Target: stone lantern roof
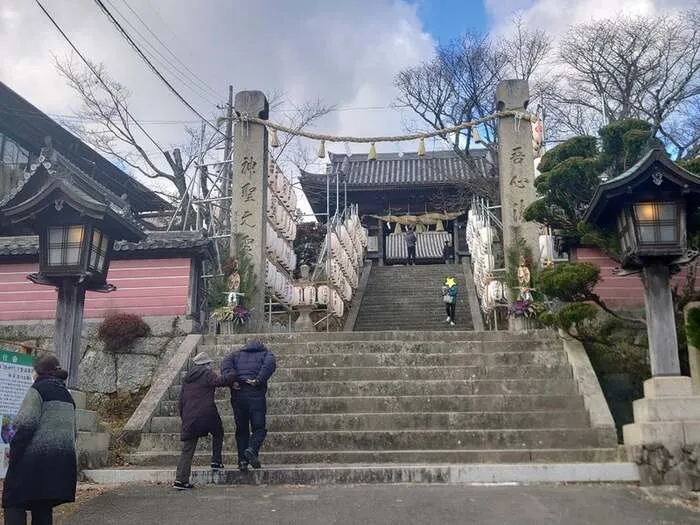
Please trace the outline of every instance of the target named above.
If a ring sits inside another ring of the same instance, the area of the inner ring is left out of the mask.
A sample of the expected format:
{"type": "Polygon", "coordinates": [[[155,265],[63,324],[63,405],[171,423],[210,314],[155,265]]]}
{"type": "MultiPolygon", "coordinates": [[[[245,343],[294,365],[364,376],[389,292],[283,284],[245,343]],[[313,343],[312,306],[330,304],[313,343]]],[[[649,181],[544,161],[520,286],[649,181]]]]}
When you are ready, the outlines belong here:
{"type": "Polygon", "coordinates": [[[85,217],[94,222],[99,222],[104,230],[109,233],[113,239],[137,242],[145,238],[144,226],[133,214],[125,195],[120,197],[84,173],[67,159],[56,152],[49,145],[42,150],[42,154],[23,179],[0,203],[0,234],[18,235],[37,232],[42,226],[51,222],[53,216],[68,206],[78,217],[85,217]]]}
{"type": "Polygon", "coordinates": [[[605,228],[613,224],[623,206],[631,201],[648,200],[660,201],[666,198],[684,197],[686,204],[686,210],[692,213],[700,207],[700,177],[685,170],[674,163],[663,150],[657,148],[650,151],[627,171],[599,185],[584,216],[583,221],[605,228]]]}

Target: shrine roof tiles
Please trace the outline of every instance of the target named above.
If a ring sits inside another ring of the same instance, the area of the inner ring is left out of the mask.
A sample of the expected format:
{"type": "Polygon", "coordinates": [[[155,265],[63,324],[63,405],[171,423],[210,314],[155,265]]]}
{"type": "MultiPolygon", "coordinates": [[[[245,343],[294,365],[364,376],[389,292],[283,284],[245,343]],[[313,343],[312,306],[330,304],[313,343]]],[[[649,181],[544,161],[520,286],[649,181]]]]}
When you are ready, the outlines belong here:
{"type": "MultiPolygon", "coordinates": [[[[147,238],[140,242],[116,241],[114,249],[115,253],[132,252],[155,252],[170,251],[178,253],[201,253],[208,257],[213,257],[213,241],[202,231],[171,231],[167,232],[147,232],[147,238]]],[[[12,237],[0,237],[0,256],[4,257],[13,256],[36,256],[39,252],[39,236],[14,236],[12,237]]]]}
{"type": "MultiPolygon", "coordinates": [[[[476,150],[469,161],[465,161],[452,150],[431,152],[421,157],[414,153],[409,154],[387,153],[378,154],[376,160],[369,161],[366,154],[354,154],[349,157],[348,162],[347,187],[360,187],[447,184],[476,178],[489,176],[491,172],[485,150],[476,150]]],[[[346,154],[328,153],[331,161],[326,174],[315,174],[302,171],[300,182],[314,184],[325,183],[326,175],[340,173],[346,154]]]]}

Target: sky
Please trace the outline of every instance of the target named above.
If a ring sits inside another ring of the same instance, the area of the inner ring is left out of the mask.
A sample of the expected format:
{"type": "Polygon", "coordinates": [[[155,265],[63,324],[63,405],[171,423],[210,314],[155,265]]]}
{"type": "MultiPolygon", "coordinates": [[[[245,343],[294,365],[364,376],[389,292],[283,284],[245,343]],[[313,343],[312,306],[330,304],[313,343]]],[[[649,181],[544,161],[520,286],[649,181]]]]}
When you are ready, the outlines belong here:
{"type": "MultiPolygon", "coordinates": [[[[147,40],[177,68],[171,68],[161,57],[156,60],[176,88],[203,116],[214,117],[216,104],[224,103],[229,83],[237,90],[252,89],[284,94],[281,104],[285,110],[317,98],[338,108],[315,124],[314,132],[362,135],[402,133],[413,118],[406,110],[393,107],[398,96],[392,81],[399,71],[431,59],[438,45],[471,30],[505,34],[513,14],[520,13],[531,27],[542,27],[559,36],[570,24],[620,13],[649,13],[695,6],[698,0],[466,0],[202,0],[102,0],[109,9],[127,19],[126,27],[138,40],[147,40]],[[177,69],[181,76],[174,76],[170,69],[177,69]]],[[[131,90],[131,111],[161,146],[169,146],[182,143],[183,121],[196,122],[198,118],[185,108],[154,76],[99,9],[94,0],[40,0],[81,51],[92,60],[103,63],[111,75],[131,90]]],[[[0,0],[0,80],[51,116],[70,114],[79,101],[54,68],[54,57],[70,57],[70,49],[33,0],[0,0]]],[[[328,145],[329,151],[345,151],[341,145],[328,145]]],[[[383,150],[394,150],[397,146],[389,144],[383,150]]]]}

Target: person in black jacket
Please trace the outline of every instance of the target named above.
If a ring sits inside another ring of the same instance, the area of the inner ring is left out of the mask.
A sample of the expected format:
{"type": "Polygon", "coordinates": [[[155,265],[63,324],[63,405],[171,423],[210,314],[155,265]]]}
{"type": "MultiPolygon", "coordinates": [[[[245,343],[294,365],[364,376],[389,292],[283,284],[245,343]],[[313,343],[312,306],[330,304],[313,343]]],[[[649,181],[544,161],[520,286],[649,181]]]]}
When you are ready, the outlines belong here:
{"type": "Polygon", "coordinates": [[[243,471],[247,470],[249,464],[256,469],[262,467],[258,455],[267,433],[266,424],[266,401],[267,383],[277,367],[275,357],[260,341],[252,341],[240,350],[232,352],[223,359],[221,367],[222,374],[232,386],[231,391],[231,400],[236,428],[236,439],[239,465],[239,469],[243,471]]]}
{"type": "Polygon", "coordinates": [[[16,418],[16,431],[10,442],[9,463],[2,494],[2,506],[4,510],[4,521],[6,525],[26,525],[26,511],[31,511],[33,525],[51,525],[54,506],[74,501],[77,479],[75,403],[64,382],[69,374],[61,368],[57,358],[50,355],[41,358],[35,363],[33,372],[34,382],[26,394],[16,418]]]}
{"type": "Polygon", "coordinates": [[[212,434],[212,451],[211,468],[217,470],[223,469],[222,458],[222,452],[224,433],[223,425],[215,403],[215,388],[227,386],[226,379],[210,368],[212,361],[206,353],[202,352],[196,355],[193,360],[194,365],[185,376],[181,390],[179,402],[179,413],[182,421],[181,432],[181,440],[184,445],[177,469],[176,479],[172,487],[181,490],[194,488],[189,481],[192,463],[198,439],[207,435],[212,434]]]}

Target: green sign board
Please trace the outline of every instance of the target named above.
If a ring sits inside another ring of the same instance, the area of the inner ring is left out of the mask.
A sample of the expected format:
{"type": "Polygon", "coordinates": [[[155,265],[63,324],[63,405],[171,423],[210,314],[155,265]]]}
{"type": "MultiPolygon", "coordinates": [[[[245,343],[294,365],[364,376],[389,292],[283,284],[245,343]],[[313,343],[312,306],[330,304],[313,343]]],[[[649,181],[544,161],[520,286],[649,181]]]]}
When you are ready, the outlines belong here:
{"type": "Polygon", "coordinates": [[[0,477],[4,477],[8,462],[9,444],[15,432],[15,418],[26,394],[33,382],[32,373],[34,358],[29,355],[12,351],[4,344],[0,342],[0,419],[1,423],[0,430],[0,477]]]}

